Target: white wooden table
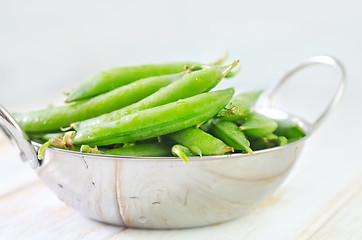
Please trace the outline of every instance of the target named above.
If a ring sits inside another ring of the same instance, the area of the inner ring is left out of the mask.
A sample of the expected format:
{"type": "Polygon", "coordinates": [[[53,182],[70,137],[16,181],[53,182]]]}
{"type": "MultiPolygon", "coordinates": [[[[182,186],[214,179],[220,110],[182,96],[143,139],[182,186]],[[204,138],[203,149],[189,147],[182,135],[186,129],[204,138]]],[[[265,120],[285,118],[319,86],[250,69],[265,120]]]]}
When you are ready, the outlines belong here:
{"type": "Polygon", "coordinates": [[[290,175],[280,188],[258,207],[247,215],[230,222],[208,227],[180,230],[143,230],[122,228],[103,224],[86,219],[60,201],[37,177],[27,164],[21,162],[20,158],[7,140],[4,135],[0,134],[0,239],[118,239],[272,239],[362,239],[362,160],[361,155],[362,142],[359,136],[362,132],[360,121],[362,115],[349,104],[356,99],[347,96],[324,124],[307,142],[302,154],[290,175]]]}

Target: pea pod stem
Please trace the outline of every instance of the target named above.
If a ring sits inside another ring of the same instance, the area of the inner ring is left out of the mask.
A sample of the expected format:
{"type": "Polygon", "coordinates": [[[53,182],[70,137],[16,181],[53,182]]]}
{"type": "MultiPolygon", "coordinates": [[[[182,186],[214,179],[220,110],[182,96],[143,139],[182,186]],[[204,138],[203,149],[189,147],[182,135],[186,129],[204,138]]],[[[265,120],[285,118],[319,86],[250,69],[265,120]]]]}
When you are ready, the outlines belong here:
{"type": "MultiPolygon", "coordinates": [[[[209,64],[206,65],[210,66],[219,66],[228,58],[229,54],[228,52],[225,52],[224,56],[209,64]]],[[[233,70],[235,71],[230,71],[225,74],[225,78],[229,78],[234,76],[238,73],[240,72],[241,68],[239,64],[237,64],[236,69],[233,70]]]]}
{"type": "Polygon", "coordinates": [[[225,78],[229,78],[233,77],[239,73],[241,69],[241,68],[240,64],[237,64],[235,69],[232,70],[234,71],[229,71],[229,72],[225,74],[225,78]]]}
{"type": "Polygon", "coordinates": [[[185,164],[188,164],[189,162],[189,160],[187,156],[194,156],[193,152],[188,148],[182,145],[178,144],[177,144],[173,146],[171,150],[172,153],[175,157],[179,157],[184,160],[185,164]]]}
{"type": "Polygon", "coordinates": [[[75,132],[73,131],[68,132],[64,133],[64,136],[60,136],[49,139],[49,143],[50,142],[52,146],[59,148],[68,149],[73,150],[74,148],[73,141],[75,134],[75,132]]]}
{"type": "MultiPolygon", "coordinates": [[[[222,67],[223,71],[224,78],[227,74],[230,74],[232,69],[236,67],[240,67],[239,62],[239,60],[234,60],[231,64],[224,67],[222,67]]],[[[233,76],[236,75],[240,70],[240,68],[236,71],[238,72],[233,73],[232,77],[233,76]]]]}
{"type": "Polygon", "coordinates": [[[211,66],[219,66],[223,64],[227,58],[228,58],[229,54],[228,52],[225,52],[223,56],[219,58],[215,61],[208,64],[206,65],[211,66]]]}
{"type": "Polygon", "coordinates": [[[93,147],[91,147],[88,145],[82,145],[80,148],[80,152],[87,153],[102,154],[104,153],[100,151],[97,146],[93,147]]]}
{"type": "Polygon", "coordinates": [[[45,149],[51,146],[51,145],[50,141],[48,141],[45,143],[39,148],[38,153],[38,159],[41,160],[44,158],[43,153],[45,149]]]}
{"type": "Polygon", "coordinates": [[[38,159],[41,160],[43,159],[43,153],[45,149],[51,146],[53,146],[59,148],[74,150],[73,140],[75,133],[76,132],[68,132],[63,135],[65,136],[59,136],[51,138],[40,147],[38,153],[38,159]]]}

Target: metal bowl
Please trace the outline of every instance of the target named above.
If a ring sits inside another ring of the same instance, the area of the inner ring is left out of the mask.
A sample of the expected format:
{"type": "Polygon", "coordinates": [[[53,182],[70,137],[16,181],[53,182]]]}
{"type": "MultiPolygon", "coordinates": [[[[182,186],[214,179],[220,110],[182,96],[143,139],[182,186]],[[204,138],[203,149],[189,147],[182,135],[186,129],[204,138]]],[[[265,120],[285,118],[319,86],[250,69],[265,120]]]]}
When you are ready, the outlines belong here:
{"type": "Polygon", "coordinates": [[[9,138],[14,141],[19,148],[23,160],[29,161],[40,177],[51,190],[63,201],[86,217],[103,222],[127,227],[161,229],[197,227],[224,222],[241,216],[252,209],[269,196],[283,181],[291,170],[301,151],[305,141],[326,116],[337,102],[342,94],[345,81],[343,68],[335,59],[324,56],[318,56],[306,60],[292,68],[275,86],[265,93],[255,110],[274,119],[287,119],[298,123],[307,133],[304,138],[286,145],[260,151],[256,151],[252,154],[238,154],[196,157],[189,157],[190,162],[187,166],[180,159],[172,157],[129,157],[93,154],[89,154],[53,148],[46,149],[43,161],[37,159],[37,150],[40,145],[30,141],[7,111],[1,107],[0,125],[9,138]],[[332,66],[338,71],[338,87],[331,102],[326,109],[315,122],[311,124],[300,118],[270,107],[275,99],[276,94],[285,81],[296,71],[306,66],[317,63],[332,66]]]}

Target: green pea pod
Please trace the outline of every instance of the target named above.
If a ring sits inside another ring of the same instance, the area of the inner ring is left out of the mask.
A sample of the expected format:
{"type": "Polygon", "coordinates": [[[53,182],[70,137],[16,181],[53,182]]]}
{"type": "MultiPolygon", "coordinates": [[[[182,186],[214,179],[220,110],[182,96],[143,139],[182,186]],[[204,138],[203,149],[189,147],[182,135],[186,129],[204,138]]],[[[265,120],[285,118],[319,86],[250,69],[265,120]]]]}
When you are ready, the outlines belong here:
{"type": "Polygon", "coordinates": [[[100,149],[103,153],[111,155],[130,156],[156,157],[161,157],[172,156],[171,149],[173,145],[172,143],[163,142],[161,143],[152,143],[138,144],[131,146],[117,148],[111,149],[106,149],[102,148],[100,149]]]}
{"type": "Polygon", "coordinates": [[[39,147],[38,153],[37,155],[39,160],[42,160],[44,158],[43,153],[44,152],[46,148],[50,147],[51,145],[50,141],[45,142],[40,148],[39,147]]]}
{"type": "Polygon", "coordinates": [[[33,134],[28,136],[31,138],[32,142],[33,141],[40,143],[48,141],[53,138],[62,137],[64,133],[65,132],[58,132],[56,133],[39,134],[33,134]]]}
{"type": "Polygon", "coordinates": [[[260,137],[256,138],[250,137],[249,139],[250,143],[250,146],[254,151],[266,149],[276,146],[275,142],[271,141],[264,137],[260,137]]]}
{"type": "Polygon", "coordinates": [[[257,137],[262,137],[274,132],[277,127],[277,122],[274,120],[265,116],[255,112],[251,112],[239,128],[241,130],[246,134],[250,136],[257,137]]]}
{"type": "Polygon", "coordinates": [[[272,133],[272,134],[267,135],[265,138],[270,142],[272,142],[271,145],[274,145],[275,144],[279,146],[286,145],[288,143],[288,139],[284,136],[278,136],[272,133]]]}
{"type": "Polygon", "coordinates": [[[99,146],[117,143],[132,142],[160,136],[181,130],[198,124],[210,118],[220,111],[230,100],[234,92],[233,88],[205,93],[157,107],[133,113],[111,122],[102,123],[97,126],[81,130],[77,132],[73,140],[74,145],[90,144],[99,146]]]}
{"type": "Polygon", "coordinates": [[[193,145],[189,147],[190,151],[194,154],[200,156],[201,159],[202,155],[202,152],[200,148],[195,145],[193,145]]]}
{"type": "Polygon", "coordinates": [[[97,96],[91,99],[78,102],[68,105],[41,110],[23,114],[16,115],[16,119],[23,130],[29,133],[46,132],[52,132],[59,131],[61,127],[67,127],[72,123],[78,121],[101,115],[129,105],[142,99],[148,96],[182,77],[185,73],[183,73],[147,78],[136,81],[128,85],[120,87],[109,92],[97,96]]]}
{"type": "Polygon", "coordinates": [[[287,120],[277,120],[278,127],[277,128],[274,133],[279,136],[285,136],[288,140],[290,139],[294,139],[294,141],[303,137],[306,135],[304,131],[297,123],[287,120]]]}
{"type": "Polygon", "coordinates": [[[257,150],[261,150],[271,148],[277,146],[281,146],[287,144],[288,142],[287,138],[283,136],[278,136],[274,134],[268,134],[267,136],[261,137],[249,137],[251,148],[256,151],[257,150]]]}
{"type": "Polygon", "coordinates": [[[225,75],[233,68],[237,65],[239,61],[235,61],[231,64],[224,67],[211,67],[198,71],[193,72],[186,74],[181,78],[167,86],[162,88],[156,92],[138,102],[126,107],[98,117],[71,124],[74,129],[79,130],[97,125],[104,122],[109,122],[129,114],[146,109],[162,105],[209,91],[216,86],[225,75]]]}
{"type": "Polygon", "coordinates": [[[172,154],[176,157],[181,157],[179,158],[183,159],[186,164],[189,163],[187,156],[194,156],[193,152],[188,148],[184,146],[177,144],[173,146],[171,150],[172,154]]]}
{"type": "Polygon", "coordinates": [[[196,63],[170,63],[168,64],[164,64],[146,65],[126,67],[116,68],[101,72],[89,78],[84,81],[76,88],[70,93],[66,101],[67,102],[71,102],[90,98],[117,88],[121,86],[127,85],[137,80],[154,76],[158,76],[171,74],[183,72],[185,69],[190,67],[196,63]]]}
{"type": "Polygon", "coordinates": [[[234,123],[229,121],[225,121],[220,119],[213,119],[209,121],[211,125],[211,131],[214,136],[220,139],[228,145],[232,147],[236,150],[241,150],[245,151],[250,154],[254,151],[250,148],[250,143],[245,136],[243,132],[239,130],[238,126],[234,123]]]}
{"type": "Polygon", "coordinates": [[[241,93],[235,96],[227,106],[218,113],[218,117],[222,118],[223,120],[232,121],[236,121],[244,119],[249,113],[252,106],[254,106],[258,98],[262,92],[263,91],[257,91],[253,92],[249,92],[241,93]]]}
{"type": "Polygon", "coordinates": [[[201,150],[202,155],[218,155],[233,151],[233,148],[227,145],[219,139],[209,134],[198,128],[194,127],[189,127],[191,128],[184,129],[180,131],[169,134],[168,137],[174,141],[185,146],[190,149],[195,146],[201,150]]]}
{"type": "Polygon", "coordinates": [[[284,136],[279,136],[277,140],[278,145],[280,146],[288,144],[288,139],[284,136]]]}
{"type": "Polygon", "coordinates": [[[45,141],[48,141],[53,138],[62,137],[64,133],[63,132],[59,132],[57,133],[50,133],[39,135],[39,139],[40,138],[45,141]]]}
{"type": "Polygon", "coordinates": [[[272,133],[271,133],[269,134],[268,134],[264,136],[267,140],[272,141],[276,141],[278,138],[278,136],[272,133]]]}

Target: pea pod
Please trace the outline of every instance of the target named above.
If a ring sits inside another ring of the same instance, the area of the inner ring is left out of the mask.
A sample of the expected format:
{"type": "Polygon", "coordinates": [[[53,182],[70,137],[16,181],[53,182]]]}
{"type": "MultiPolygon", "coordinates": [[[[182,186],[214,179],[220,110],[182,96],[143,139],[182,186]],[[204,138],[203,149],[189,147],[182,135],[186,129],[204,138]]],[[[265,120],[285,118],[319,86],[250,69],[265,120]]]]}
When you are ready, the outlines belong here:
{"type": "Polygon", "coordinates": [[[150,109],[148,109],[124,116],[117,120],[100,124],[97,126],[78,131],[73,139],[73,143],[77,145],[88,144],[100,146],[117,143],[132,142],[155,137],[184,129],[200,123],[212,117],[224,107],[230,100],[234,92],[233,88],[205,93],[150,109]]]}
{"type": "Polygon", "coordinates": [[[121,86],[127,85],[137,80],[154,76],[158,76],[171,74],[183,72],[187,67],[191,67],[195,63],[170,63],[168,64],[162,64],[146,65],[126,67],[116,68],[107,70],[97,74],[89,78],[84,81],[76,88],[70,93],[66,101],[67,102],[72,102],[77,100],[87,99],[112,90],[121,86]]]}
{"type": "Polygon", "coordinates": [[[284,136],[288,139],[293,139],[294,141],[303,137],[306,135],[304,131],[297,123],[287,120],[277,120],[278,127],[277,128],[274,133],[279,136],[284,136]]]}
{"type": "Polygon", "coordinates": [[[232,121],[236,121],[244,119],[249,114],[250,110],[250,109],[255,103],[260,95],[262,91],[255,91],[253,92],[249,92],[241,93],[235,96],[227,106],[218,113],[218,117],[222,118],[223,120],[232,121]]]}
{"type": "Polygon", "coordinates": [[[239,61],[234,61],[233,63],[225,67],[211,67],[198,71],[193,72],[186,74],[181,78],[167,86],[162,88],[156,92],[138,102],[126,107],[98,117],[74,123],[71,125],[74,129],[78,130],[94,126],[104,122],[109,122],[131,113],[165,104],[196,95],[205,92],[209,91],[216,86],[225,75],[233,68],[237,65],[239,61]]]}
{"type": "Polygon", "coordinates": [[[59,133],[49,133],[41,135],[41,138],[45,141],[47,141],[51,139],[52,138],[60,137],[64,134],[61,132],[57,132],[59,133]]]}
{"type": "Polygon", "coordinates": [[[212,134],[216,137],[220,139],[227,144],[232,147],[236,150],[241,150],[245,151],[250,154],[254,151],[250,148],[250,143],[245,136],[243,132],[239,130],[238,126],[234,123],[229,121],[225,121],[220,119],[212,119],[208,122],[211,124],[210,130],[211,129],[212,134]]]}
{"type": "MultiPolygon", "coordinates": [[[[226,59],[227,59],[229,54],[227,53],[229,52],[226,52],[223,57],[220,58],[215,61],[208,64],[206,65],[209,66],[221,66],[226,59]]],[[[232,71],[228,72],[225,76],[225,78],[229,78],[234,76],[239,73],[241,69],[240,65],[237,65],[235,69],[232,71]]]]}
{"type": "Polygon", "coordinates": [[[54,133],[40,134],[30,135],[30,138],[33,139],[38,142],[44,142],[48,141],[53,138],[62,137],[64,133],[65,132],[56,132],[58,133],[54,133]]]}
{"type": "Polygon", "coordinates": [[[181,78],[185,74],[182,73],[142,79],[125,86],[120,87],[111,91],[97,96],[91,99],[82,101],[68,105],[41,110],[23,114],[16,115],[16,119],[21,127],[28,133],[47,132],[53,132],[58,131],[62,127],[66,127],[74,122],[98,116],[124,107],[140,100],[150,95],[160,89],[181,78]]]}
{"type": "Polygon", "coordinates": [[[255,151],[260,150],[266,149],[269,148],[276,146],[275,142],[271,141],[264,137],[259,137],[255,138],[251,137],[249,139],[251,148],[255,151]]]}
{"type": "Polygon", "coordinates": [[[106,149],[102,148],[100,149],[103,153],[112,155],[129,156],[133,156],[154,157],[161,157],[172,156],[171,149],[173,145],[172,143],[163,142],[161,143],[152,143],[138,144],[131,146],[117,148],[111,149],[106,149]]]}
{"type": "Polygon", "coordinates": [[[233,148],[227,145],[219,139],[209,134],[198,128],[194,127],[189,127],[191,128],[184,129],[180,131],[169,134],[168,137],[174,141],[185,146],[190,149],[196,147],[201,150],[202,155],[215,155],[224,154],[228,152],[232,152],[233,148]]]}
{"type": "Polygon", "coordinates": [[[268,134],[263,136],[270,141],[276,141],[278,138],[278,136],[272,133],[268,134]]]}
{"type": "Polygon", "coordinates": [[[107,154],[111,155],[128,156],[155,157],[166,157],[174,155],[183,159],[188,164],[188,160],[187,156],[194,156],[194,154],[187,148],[181,145],[174,145],[168,142],[164,143],[149,143],[129,146],[116,148],[112,149],[101,148],[99,151],[97,147],[92,148],[88,145],[83,145],[80,149],[81,152],[90,153],[107,154]]]}
{"type": "Polygon", "coordinates": [[[278,136],[274,134],[268,134],[268,135],[261,137],[251,137],[249,138],[252,150],[261,150],[271,148],[276,146],[280,146],[284,145],[288,143],[288,140],[283,136],[278,136]]]}
{"type": "Polygon", "coordinates": [[[195,155],[201,156],[200,157],[201,159],[202,155],[202,152],[200,148],[195,145],[193,145],[189,147],[189,150],[195,155]]]}
{"type": "Polygon", "coordinates": [[[187,156],[194,156],[193,152],[188,148],[184,146],[177,144],[173,146],[171,150],[172,154],[176,157],[181,157],[179,158],[183,159],[186,164],[189,163],[187,156]]]}
{"type": "Polygon", "coordinates": [[[250,136],[257,137],[262,137],[274,132],[277,127],[277,122],[274,120],[265,116],[255,112],[251,112],[242,124],[239,129],[243,131],[246,134],[250,136]]]}
{"type": "Polygon", "coordinates": [[[279,136],[277,140],[278,145],[280,146],[288,144],[288,139],[284,136],[279,136]]]}

